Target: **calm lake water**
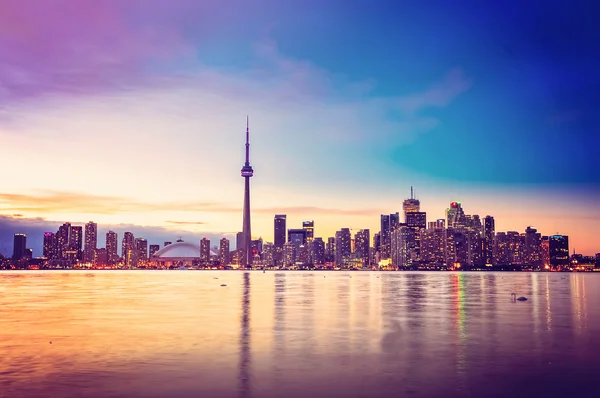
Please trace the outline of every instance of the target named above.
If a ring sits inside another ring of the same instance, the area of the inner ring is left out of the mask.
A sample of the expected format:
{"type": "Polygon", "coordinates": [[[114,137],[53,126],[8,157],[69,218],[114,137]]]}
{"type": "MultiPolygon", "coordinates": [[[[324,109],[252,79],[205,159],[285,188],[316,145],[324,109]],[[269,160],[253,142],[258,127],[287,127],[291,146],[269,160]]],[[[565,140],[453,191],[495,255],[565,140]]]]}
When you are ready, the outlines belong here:
{"type": "Polygon", "coordinates": [[[498,273],[266,272],[159,271],[31,272],[0,272],[0,397],[311,397],[600,397],[600,274],[498,273]],[[511,302],[511,292],[530,298],[525,302],[511,302]]]}

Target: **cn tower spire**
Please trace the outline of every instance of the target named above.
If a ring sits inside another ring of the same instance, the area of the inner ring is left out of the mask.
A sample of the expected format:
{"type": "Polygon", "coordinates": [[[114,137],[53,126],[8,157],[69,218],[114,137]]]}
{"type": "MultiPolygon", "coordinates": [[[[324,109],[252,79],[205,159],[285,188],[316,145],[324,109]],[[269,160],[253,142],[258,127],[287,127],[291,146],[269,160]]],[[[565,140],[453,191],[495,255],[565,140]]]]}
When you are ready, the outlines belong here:
{"type": "Polygon", "coordinates": [[[251,228],[250,203],[250,179],[253,175],[253,169],[250,164],[249,153],[249,118],[247,115],[246,141],[245,148],[245,163],[241,171],[241,176],[245,179],[244,202],[243,214],[242,247],[238,248],[242,250],[242,265],[245,267],[251,267],[252,261],[252,253],[251,228]]]}

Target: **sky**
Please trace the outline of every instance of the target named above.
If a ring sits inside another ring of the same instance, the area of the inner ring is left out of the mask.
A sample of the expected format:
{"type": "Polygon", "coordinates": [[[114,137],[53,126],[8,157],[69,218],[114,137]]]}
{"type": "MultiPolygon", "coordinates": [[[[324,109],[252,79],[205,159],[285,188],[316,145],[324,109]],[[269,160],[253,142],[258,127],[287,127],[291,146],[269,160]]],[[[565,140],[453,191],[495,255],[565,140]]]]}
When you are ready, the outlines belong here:
{"type": "Polygon", "coordinates": [[[597,113],[600,103],[600,31],[590,1],[479,2],[475,1],[280,1],[112,0],[3,0],[0,4],[0,253],[11,254],[13,233],[26,231],[35,255],[41,255],[42,231],[55,231],[65,220],[79,225],[93,219],[101,230],[131,231],[155,244],[168,240],[232,237],[242,228],[244,142],[246,114],[250,121],[252,177],[252,236],[273,241],[273,214],[288,214],[288,228],[300,227],[303,220],[315,220],[315,236],[329,237],[342,227],[379,231],[379,214],[400,211],[413,185],[429,220],[443,218],[450,201],[460,200],[467,214],[494,215],[497,229],[523,231],[531,224],[547,235],[558,233],[570,235],[571,248],[585,254],[600,252],[600,124],[597,113]]]}

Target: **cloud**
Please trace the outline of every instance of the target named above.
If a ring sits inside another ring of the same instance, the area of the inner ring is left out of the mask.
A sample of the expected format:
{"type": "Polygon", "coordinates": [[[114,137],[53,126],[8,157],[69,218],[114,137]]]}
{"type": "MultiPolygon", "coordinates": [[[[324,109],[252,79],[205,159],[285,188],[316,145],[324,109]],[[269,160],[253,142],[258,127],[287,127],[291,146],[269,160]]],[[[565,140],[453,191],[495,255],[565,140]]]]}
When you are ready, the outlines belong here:
{"type": "Polygon", "coordinates": [[[198,221],[200,222],[194,221],[167,221],[165,222],[169,224],[180,225],[204,225],[208,223],[204,222],[198,221]]]}

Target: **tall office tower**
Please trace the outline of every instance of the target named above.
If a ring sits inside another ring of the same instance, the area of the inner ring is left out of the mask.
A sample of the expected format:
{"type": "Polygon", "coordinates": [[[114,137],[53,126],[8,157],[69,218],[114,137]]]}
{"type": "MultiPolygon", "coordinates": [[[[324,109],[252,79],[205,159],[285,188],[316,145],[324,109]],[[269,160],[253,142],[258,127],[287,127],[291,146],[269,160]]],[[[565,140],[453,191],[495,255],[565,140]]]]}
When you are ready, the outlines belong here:
{"type": "Polygon", "coordinates": [[[135,239],[133,233],[129,232],[125,232],[123,236],[122,243],[122,249],[121,254],[123,258],[123,260],[126,264],[128,254],[128,250],[133,249],[135,249],[135,239]]]}
{"type": "Polygon", "coordinates": [[[380,221],[380,252],[382,258],[390,258],[390,216],[386,214],[382,214],[380,221]]]}
{"type": "Polygon", "coordinates": [[[245,153],[246,157],[244,166],[241,170],[241,175],[245,181],[244,199],[243,220],[242,259],[242,265],[245,267],[251,266],[253,258],[251,250],[251,220],[250,197],[250,179],[253,175],[253,169],[250,164],[249,150],[250,146],[249,141],[249,134],[248,117],[247,119],[245,153]]]}
{"type": "Polygon", "coordinates": [[[289,267],[295,264],[296,260],[296,245],[290,242],[288,242],[283,245],[283,262],[284,266],[289,267]]]}
{"type": "Polygon", "coordinates": [[[229,239],[225,238],[220,239],[219,252],[219,261],[221,265],[228,265],[230,262],[230,243],[229,239]]]}
{"type": "Polygon", "coordinates": [[[391,245],[390,247],[392,264],[396,267],[409,267],[415,265],[416,255],[416,238],[415,240],[416,230],[404,224],[392,232],[391,239],[391,245]]]}
{"type": "Polygon", "coordinates": [[[55,234],[51,232],[45,232],[44,234],[43,245],[43,256],[47,259],[54,259],[55,257],[55,247],[56,241],[55,234]]]}
{"type": "Polygon", "coordinates": [[[472,232],[467,232],[466,236],[467,238],[468,251],[467,258],[467,262],[470,266],[474,266],[481,269],[484,265],[483,250],[483,245],[484,239],[480,233],[472,232]]]}
{"type": "Polygon", "coordinates": [[[321,237],[318,237],[313,240],[311,248],[312,250],[311,255],[312,263],[319,266],[324,264],[326,259],[325,252],[325,243],[321,237]]]}
{"type": "Polygon", "coordinates": [[[484,220],[483,233],[483,239],[484,237],[483,246],[483,259],[486,264],[493,264],[493,248],[495,229],[495,219],[491,216],[487,215],[484,220]]]}
{"type": "Polygon", "coordinates": [[[310,256],[309,257],[308,242],[307,244],[301,245],[297,247],[296,254],[296,262],[305,265],[309,264],[310,256]]]}
{"type": "Polygon", "coordinates": [[[408,199],[404,200],[403,205],[404,215],[404,219],[405,223],[408,223],[407,214],[413,212],[419,212],[420,210],[420,201],[414,197],[414,193],[412,185],[411,188],[411,197],[408,199]]]}
{"type": "Polygon", "coordinates": [[[153,244],[149,246],[149,258],[151,258],[154,254],[160,250],[160,245],[154,244],[153,244]]]}
{"type": "Polygon", "coordinates": [[[465,215],[460,226],[464,230],[468,232],[479,234],[481,234],[483,228],[482,227],[481,221],[479,215],[465,215]]]}
{"type": "Polygon", "coordinates": [[[461,266],[469,264],[468,258],[469,250],[468,237],[467,233],[461,230],[453,230],[454,254],[454,259],[455,263],[460,263],[461,266]]]}
{"type": "Polygon", "coordinates": [[[84,250],[83,257],[84,261],[90,263],[94,261],[94,252],[97,247],[97,224],[91,221],[85,224],[85,237],[84,250]]]}
{"type": "Polygon", "coordinates": [[[497,232],[495,235],[493,249],[493,265],[506,265],[510,264],[510,237],[504,232],[497,232]]]}
{"type": "Polygon", "coordinates": [[[406,213],[406,226],[414,230],[414,252],[410,254],[414,255],[413,260],[420,261],[420,245],[421,231],[426,229],[427,222],[426,219],[426,212],[419,212],[421,211],[413,212],[415,211],[406,213]]]}
{"type": "Polygon", "coordinates": [[[302,224],[303,229],[306,231],[306,240],[307,242],[311,242],[314,238],[314,221],[304,221],[302,224]]]}
{"type": "Polygon", "coordinates": [[[137,251],[137,258],[138,262],[141,261],[147,261],[148,257],[148,243],[146,239],[142,238],[137,238],[134,240],[135,244],[135,248],[137,251]]]}
{"type": "Polygon", "coordinates": [[[26,234],[18,233],[14,235],[13,254],[12,258],[15,262],[16,261],[20,260],[25,254],[26,248],[26,234]]]}
{"type": "Polygon", "coordinates": [[[116,232],[112,231],[108,231],[106,234],[106,241],[105,246],[107,250],[108,265],[115,265],[118,261],[118,253],[117,249],[118,245],[118,236],[116,232]]]}
{"type": "Polygon", "coordinates": [[[562,235],[554,235],[549,237],[549,244],[550,264],[552,268],[561,267],[565,267],[569,265],[569,247],[568,236],[562,235]]]}
{"type": "Polygon", "coordinates": [[[380,252],[381,250],[381,237],[380,233],[376,233],[373,237],[373,248],[375,252],[380,252]]]}
{"type": "Polygon", "coordinates": [[[524,247],[524,237],[519,232],[515,231],[507,231],[506,235],[508,240],[508,255],[510,264],[522,264],[524,247]]]}
{"type": "Polygon", "coordinates": [[[463,221],[465,215],[462,206],[461,202],[451,202],[450,207],[446,210],[447,222],[447,228],[455,228],[461,225],[463,221]]]}
{"type": "Polygon", "coordinates": [[[206,264],[210,263],[210,240],[207,238],[202,238],[200,242],[200,259],[201,263],[206,264]]]}
{"type": "Polygon", "coordinates": [[[275,215],[274,220],[274,247],[282,248],[286,241],[286,215],[275,215]]]}
{"type": "Polygon", "coordinates": [[[541,254],[540,252],[542,267],[546,268],[547,270],[550,266],[550,258],[549,241],[549,237],[547,236],[542,236],[541,239],[541,254]]]}
{"type": "Polygon", "coordinates": [[[77,260],[83,260],[83,228],[80,226],[71,226],[71,233],[69,245],[69,249],[74,252],[75,256],[77,260]]]}
{"type": "Polygon", "coordinates": [[[390,228],[389,226],[390,233],[399,226],[400,222],[400,214],[401,213],[398,212],[390,214],[390,228]]]}
{"type": "Polygon", "coordinates": [[[307,240],[307,231],[304,229],[288,229],[288,239],[287,239],[289,243],[293,243],[297,247],[306,244],[307,240]]]}
{"type": "Polygon", "coordinates": [[[71,233],[71,223],[64,223],[58,230],[56,236],[56,247],[57,253],[56,257],[61,260],[65,260],[67,256],[67,252],[69,249],[69,245],[71,233]]]}
{"type": "Polygon", "coordinates": [[[346,265],[347,265],[349,258],[351,254],[351,233],[349,228],[342,228],[341,230],[336,232],[335,241],[335,260],[336,266],[340,267],[346,265]]]}
{"type": "Polygon", "coordinates": [[[244,244],[243,239],[244,241],[244,237],[242,232],[238,232],[236,235],[236,250],[240,250],[243,249],[244,244]]]}
{"type": "Polygon", "coordinates": [[[362,229],[356,233],[354,241],[355,245],[354,253],[356,254],[356,257],[363,260],[363,264],[368,264],[369,260],[370,238],[370,229],[362,229]]]}
{"type": "Polygon", "coordinates": [[[129,268],[136,267],[138,264],[138,260],[139,252],[135,247],[135,241],[132,245],[127,248],[125,254],[124,258],[124,262],[125,266],[129,268]]]}
{"type": "Polygon", "coordinates": [[[170,241],[165,241],[163,245],[163,247],[165,247],[172,244],[172,242],[170,241]]]}
{"type": "Polygon", "coordinates": [[[420,234],[420,254],[422,263],[427,266],[440,267],[444,265],[446,257],[446,230],[443,228],[437,228],[431,229],[422,230],[420,234]]]}
{"type": "Polygon", "coordinates": [[[541,235],[534,227],[528,226],[525,231],[523,257],[523,263],[530,266],[537,267],[542,267],[542,258],[541,235]]]}
{"type": "Polygon", "coordinates": [[[335,260],[335,237],[328,237],[328,238],[325,251],[325,261],[328,262],[334,262],[335,260]]]}

